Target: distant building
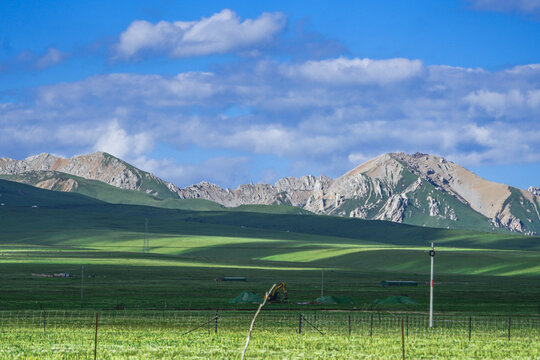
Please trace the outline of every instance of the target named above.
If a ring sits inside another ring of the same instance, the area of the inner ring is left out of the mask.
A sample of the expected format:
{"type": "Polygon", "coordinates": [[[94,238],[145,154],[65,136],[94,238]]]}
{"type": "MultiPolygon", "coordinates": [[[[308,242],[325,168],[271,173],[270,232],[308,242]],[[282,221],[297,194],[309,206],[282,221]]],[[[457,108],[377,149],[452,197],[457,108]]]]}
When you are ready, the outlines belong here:
{"type": "Polygon", "coordinates": [[[381,286],[386,287],[384,288],[391,286],[411,286],[413,287],[418,286],[418,282],[416,281],[400,281],[384,280],[386,281],[381,281],[381,286]]]}

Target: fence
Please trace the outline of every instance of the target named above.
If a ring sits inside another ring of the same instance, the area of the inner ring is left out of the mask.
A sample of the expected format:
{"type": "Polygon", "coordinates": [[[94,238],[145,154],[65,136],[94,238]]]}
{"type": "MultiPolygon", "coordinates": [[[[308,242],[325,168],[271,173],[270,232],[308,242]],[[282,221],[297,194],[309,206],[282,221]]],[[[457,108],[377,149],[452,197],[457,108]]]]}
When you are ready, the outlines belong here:
{"type": "MultiPolygon", "coordinates": [[[[491,337],[540,336],[540,316],[489,316],[439,315],[435,316],[432,330],[428,327],[429,319],[426,314],[387,313],[379,312],[284,312],[263,312],[258,317],[256,327],[288,333],[358,336],[393,336],[400,327],[403,319],[406,336],[426,336],[434,334],[440,334],[463,337],[487,336],[491,337]]],[[[201,332],[212,334],[231,331],[246,331],[253,316],[253,312],[239,311],[99,311],[99,328],[112,329],[119,332],[144,329],[160,328],[177,330],[179,335],[201,332]]],[[[4,331],[11,328],[43,328],[44,332],[55,329],[67,329],[94,328],[96,311],[49,310],[51,311],[0,311],[0,329],[4,331]]]]}

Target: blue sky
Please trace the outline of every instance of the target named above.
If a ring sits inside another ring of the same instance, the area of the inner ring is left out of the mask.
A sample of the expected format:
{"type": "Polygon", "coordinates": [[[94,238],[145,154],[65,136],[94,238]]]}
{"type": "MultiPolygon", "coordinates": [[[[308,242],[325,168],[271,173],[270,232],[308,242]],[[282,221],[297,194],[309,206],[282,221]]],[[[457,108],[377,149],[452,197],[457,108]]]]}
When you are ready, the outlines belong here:
{"type": "Polygon", "coordinates": [[[540,0],[384,1],[274,1],[270,2],[226,1],[53,1],[1,1],[0,6],[0,156],[21,159],[44,151],[68,157],[102,149],[180,186],[207,180],[230,188],[246,182],[273,182],[284,176],[318,175],[339,176],[364,161],[385,152],[423,152],[443,156],[470,169],[488,179],[524,188],[540,183],[540,0]]]}

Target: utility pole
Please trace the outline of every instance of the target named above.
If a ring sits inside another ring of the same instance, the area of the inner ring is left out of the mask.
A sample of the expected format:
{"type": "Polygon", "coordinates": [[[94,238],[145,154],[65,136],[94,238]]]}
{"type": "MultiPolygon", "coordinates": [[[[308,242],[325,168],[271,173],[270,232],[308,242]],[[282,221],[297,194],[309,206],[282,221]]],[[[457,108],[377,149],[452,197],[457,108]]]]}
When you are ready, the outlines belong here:
{"type": "Polygon", "coordinates": [[[321,273],[321,297],[325,296],[324,295],[324,271],[322,268],[321,273]]]}
{"type": "Polygon", "coordinates": [[[81,300],[83,300],[84,296],[84,266],[82,266],[81,269],[82,273],[81,278],[81,300]]]}
{"type": "Polygon", "coordinates": [[[433,326],[433,289],[434,283],[433,276],[434,260],[435,252],[434,248],[434,244],[432,241],[431,245],[431,249],[429,253],[431,260],[431,266],[430,287],[430,306],[429,323],[429,327],[432,328],[433,326]]]}

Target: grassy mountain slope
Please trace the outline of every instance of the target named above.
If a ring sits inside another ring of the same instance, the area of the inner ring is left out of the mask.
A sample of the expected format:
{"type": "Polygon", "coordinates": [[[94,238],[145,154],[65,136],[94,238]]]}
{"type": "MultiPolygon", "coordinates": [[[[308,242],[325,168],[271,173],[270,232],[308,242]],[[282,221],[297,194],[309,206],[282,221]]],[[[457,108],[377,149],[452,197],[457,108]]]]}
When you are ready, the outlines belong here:
{"type": "MultiPolygon", "coordinates": [[[[195,211],[106,203],[78,194],[54,192],[6,181],[0,181],[0,193],[8,202],[0,208],[0,254],[2,261],[0,284],[4,308],[35,308],[44,303],[47,308],[86,307],[111,308],[117,294],[129,308],[162,307],[165,300],[169,307],[192,308],[227,308],[227,301],[246,288],[262,292],[275,281],[286,280],[293,302],[310,301],[319,295],[320,269],[325,269],[326,289],[330,294],[351,296],[361,303],[366,303],[404,289],[381,289],[379,282],[386,279],[405,279],[425,281],[429,273],[428,258],[425,251],[432,240],[437,244],[437,279],[445,284],[437,291],[439,309],[458,311],[506,311],[509,305],[524,312],[536,310],[535,283],[540,273],[538,262],[540,238],[534,237],[427,228],[386,222],[325,216],[263,213],[248,211],[195,211]],[[85,265],[89,274],[96,276],[85,280],[88,299],[80,301],[80,279],[32,279],[31,272],[63,272],[80,273],[80,265],[85,265]],[[217,284],[213,279],[221,276],[248,276],[249,284],[217,284]],[[142,253],[146,218],[151,252],[142,253]],[[456,293],[468,294],[456,301],[456,293]],[[519,306],[515,306],[516,296],[521,298],[519,306]],[[27,206],[39,202],[38,209],[27,206]]],[[[406,291],[425,307],[427,300],[425,286],[406,291]]]]}
{"type": "Polygon", "coordinates": [[[489,219],[458,200],[449,194],[436,188],[434,185],[411,174],[406,170],[402,170],[410,174],[410,176],[405,176],[402,180],[409,179],[409,186],[416,181],[420,181],[421,185],[414,191],[409,194],[409,205],[405,212],[403,223],[412,225],[444,228],[461,229],[473,229],[477,231],[495,231],[504,232],[506,229],[494,229],[491,225],[489,219]],[[430,204],[427,197],[429,197],[436,201],[441,214],[437,216],[430,215],[430,204]],[[449,215],[449,211],[453,214],[456,220],[452,220],[449,215]]]}
{"type": "MultiPolygon", "coordinates": [[[[169,197],[164,198],[141,191],[122,189],[106,184],[100,181],[85,179],[77,176],[59,172],[39,172],[33,171],[17,175],[0,175],[0,179],[4,179],[10,181],[15,181],[35,186],[38,186],[44,182],[54,180],[57,184],[62,184],[69,180],[73,181],[75,185],[70,190],[71,193],[76,193],[110,203],[119,204],[140,205],[152,206],[173,209],[210,210],[219,210],[223,208],[222,206],[213,202],[202,199],[181,199],[169,197]]],[[[65,191],[58,185],[58,187],[54,187],[50,190],[61,191],[65,191]]],[[[164,191],[159,194],[167,194],[164,191]]]]}
{"type": "MultiPolygon", "coordinates": [[[[0,175],[0,179],[18,182],[38,187],[49,186],[51,191],[67,191],[65,184],[71,180],[69,192],[80,194],[109,203],[115,204],[140,205],[158,207],[169,209],[181,209],[203,211],[219,211],[219,210],[269,213],[282,214],[311,214],[311,212],[297,207],[274,205],[244,205],[234,208],[225,208],[218,204],[208,200],[202,199],[180,199],[176,197],[167,196],[163,198],[152,193],[147,193],[143,191],[122,189],[104,183],[100,181],[87,179],[61,172],[43,171],[30,171],[22,174],[14,175],[0,175]]],[[[158,194],[167,194],[161,190],[158,194]]],[[[155,186],[150,188],[155,190],[155,186]]]]}
{"type": "Polygon", "coordinates": [[[96,205],[103,204],[103,202],[93,198],[79,194],[63,193],[59,194],[55,192],[44,190],[27,185],[0,179],[0,201],[3,210],[14,207],[30,207],[32,206],[58,208],[62,207],[80,205],[96,205]]]}
{"type": "Polygon", "coordinates": [[[97,236],[101,233],[118,231],[124,233],[139,234],[144,227],[144,219],[149,218],[152,233],[159,234],[222,236],[245,238],[255,237],[274,240],[295,239],[303,239],[316,243],[338,240],[341,244],[370,243],[390,245],[427,246],[432,240],[455,246],[482,247],[482,242],[486,240],[491,248],[506,248],[510,249],[533,248],[539,246],[537,237],[515,236],[507,234],[492,234],[469,231],[428,228],[400,224],[384,221],[374,221],[328,216],[283,214],[275,214],[246,211],[199,211],[168,209],[145,206],[110,204],[98,201],[79,194],[56,192],[34,188],[23,184],[0,180],[2,198],[6,200],[1,208],[3,228],[2,242],[6,243],[19,238],[21,234],[25,234],[24,238],[32,239],[32,234],[40,234],[37,239],[54,245],[58,234],[77,231],[82,238],[86,232],[90,236],[97,236]],[[28,207],[36,203],[39,211],[28,207]],[[42,236],[41,233],[49,233],[52,237],[42,236]]]}
{"type": "Polygon", "coordinates": [[[532,199],[528,199],[523,195],[524,191],[513,187],[510,187],[511,194],[505,203],[505,207],[507,206],[512,215],[514,215],[522,224],[526,229],[540,234],[540,204],[537,197],[532,197],[532,199]]]}
{"type": "Polygon", "coordinates": [[[230,211],[253,212],[259,213],[276,214],[283,214],[306,215],[315,215],[311,212],[301,208],[287,205],[241,205],[241,206],[230,208],[230,211]]]}

